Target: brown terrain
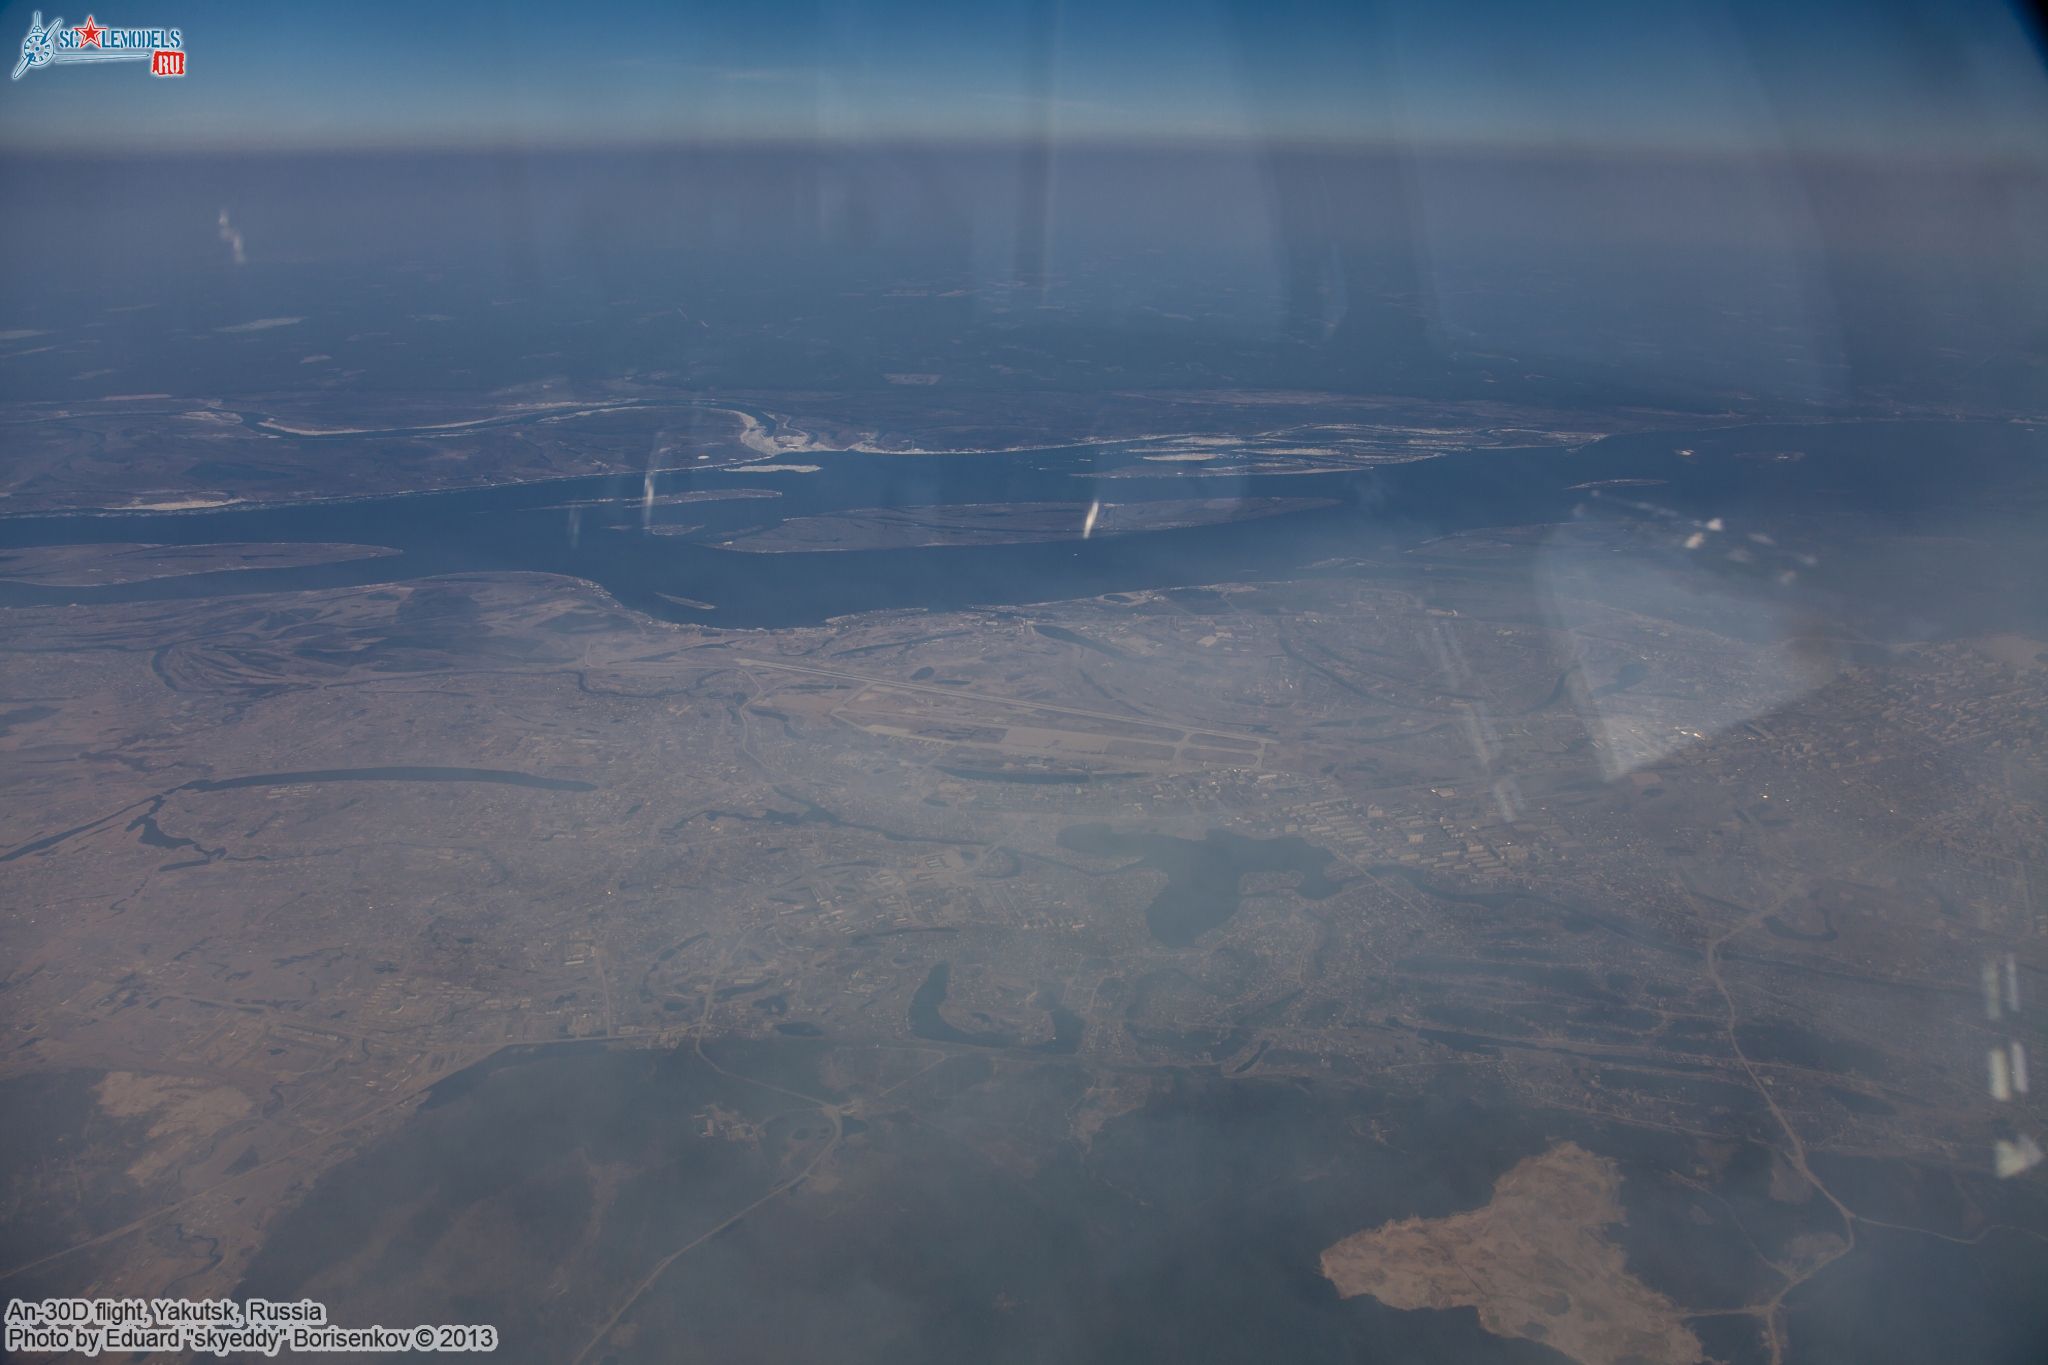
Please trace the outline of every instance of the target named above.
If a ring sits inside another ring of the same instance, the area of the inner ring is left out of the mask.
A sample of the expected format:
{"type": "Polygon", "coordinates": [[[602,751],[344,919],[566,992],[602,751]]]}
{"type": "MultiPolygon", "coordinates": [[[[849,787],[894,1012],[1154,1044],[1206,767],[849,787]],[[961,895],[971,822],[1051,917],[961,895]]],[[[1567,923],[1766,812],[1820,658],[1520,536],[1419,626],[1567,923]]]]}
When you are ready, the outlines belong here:
{"type": "Polygon", "coordinates": [[[1685,1325],[1679,1307],[1629,1274],[1622,1251],[1606,1238],[1604,1228],[1624,1221],[1617,1164],[1566,1142],[1519,1163],[1497,1179],[1491,1201],[1480,1208],[1441,1219],[1409,1218],[1353,1235],[1323,1252],[1322,1270],[1344,1296],[1368,1295],[1401,1309],[1476,1307],[1481,1325],[1496,1335],[1540,1341],[1583,1365],[1685,1365],[1702,1359],[1701,1343],[1685,1325]]]}

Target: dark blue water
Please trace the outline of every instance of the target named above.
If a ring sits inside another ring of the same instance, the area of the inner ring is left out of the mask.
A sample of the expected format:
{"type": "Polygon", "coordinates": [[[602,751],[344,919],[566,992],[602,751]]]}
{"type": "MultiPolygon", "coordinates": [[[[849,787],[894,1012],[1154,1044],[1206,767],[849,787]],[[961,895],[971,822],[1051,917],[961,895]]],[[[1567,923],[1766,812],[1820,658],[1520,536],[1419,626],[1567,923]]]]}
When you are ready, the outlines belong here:
{"type": "Polygon", "coordinates": [[[264,508],[0,518],[0,548],[87,543],[345,542],[389,546],[398,554],[343,563],[215,573],[99,587],[50,587],[0,582],[0,606],[168,600],[354,586],[454,573],[525,570],[590,578],[626,605],[656,617],[736,627],[787,627],[880,608],[944,610],[1288,574],[1331,558],[1376,554],[1458,530],[1562,521],[1584,515],[1632,519],[1680,538],[1692,519],[1722,517],[1733,528],[1798,519],[1812,526],[2021,534],[2026,545],[2042,504],[2044,433],[2012,423],[1907,422],[1733,428],[1614,436],[1578,449],[1478,450],[1374,469],[1264,477],[1161,472],[1128,443],[996,455],[931,457],[833,453],[788,457],[823,467],[815,474],[676,471],[653,477],[656,497],[698,490],[769,489],[781,496],[642,507],[638,474],[264,508]],[[721,550],[714,542],[789,517],[858,509],[1103,499],[1120,503],[1252,496],[1334,499],[1332,506],[1238,523],[1045,543],[765,554],[721,550]],[[1582,485],[1621,478],[1658,480],[1652,485],[1589,491],[1582,485]],[[688,535],[648,535],[648,524],[701,527],[688,535]],[[663,594],[712,604],[703,612],[666,600],[663,594]]]}

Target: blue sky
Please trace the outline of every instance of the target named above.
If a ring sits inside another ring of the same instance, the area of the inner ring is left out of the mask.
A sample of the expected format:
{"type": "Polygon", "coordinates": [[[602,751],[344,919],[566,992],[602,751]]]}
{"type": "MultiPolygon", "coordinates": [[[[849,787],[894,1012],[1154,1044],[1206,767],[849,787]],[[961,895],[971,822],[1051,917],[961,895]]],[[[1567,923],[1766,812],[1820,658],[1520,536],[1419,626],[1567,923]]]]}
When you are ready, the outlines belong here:
{"type": "MultiPolygon", "coordinates": [[[[37,71],[0,88],[0,146],[8,150],[572,146],[716,140],[1005,139],[1043,134],[1080,141],[1299,139],[1600,150],[1831,151],[2039,157],[2048,147],[2048,86],[2029,28],[2009,5],[1962,0],[1939,3],[1546,3],[1174,1],[918,0],[562,5],[454,1],[424,6],[203,3],[198,0],[112,0],[98,22],[183,28],[191,74],[165,81],[124,65],[37,71]]],[[[12,4],[0,16],[10,45],[27,29],[32,5],[12,4]]],[[[82,23],[88,7],[43,2],[45,19],[82,23]]]]}

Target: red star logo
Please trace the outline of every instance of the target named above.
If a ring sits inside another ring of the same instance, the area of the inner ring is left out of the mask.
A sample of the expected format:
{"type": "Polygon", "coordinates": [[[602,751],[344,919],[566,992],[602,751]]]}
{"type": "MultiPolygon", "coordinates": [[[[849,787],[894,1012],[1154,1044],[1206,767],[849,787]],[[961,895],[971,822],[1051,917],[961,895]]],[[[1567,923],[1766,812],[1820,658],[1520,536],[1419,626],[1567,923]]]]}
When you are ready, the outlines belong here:
{"type": "Polygon", "coordinates": [[[79,35],[79,48],[101,46],[100,38],[103,31],[89,14],[87,19],[83,25],[76,26],[74,31],[79,35]]]}

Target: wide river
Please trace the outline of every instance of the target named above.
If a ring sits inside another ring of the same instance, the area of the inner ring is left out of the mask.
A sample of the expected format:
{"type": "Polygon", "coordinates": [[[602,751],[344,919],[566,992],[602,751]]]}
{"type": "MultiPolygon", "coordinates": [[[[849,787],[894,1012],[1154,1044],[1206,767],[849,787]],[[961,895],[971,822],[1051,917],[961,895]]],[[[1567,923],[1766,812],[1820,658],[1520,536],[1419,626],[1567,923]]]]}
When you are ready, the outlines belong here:
{"type": "MultiPolygon", "coordinates": [[[[77,544],[351,543],[389,547],[399,553],[338,563],[207,573],[108,586],[57,587],[0,581],[0,606],[166,600],[366,585],[455,573],[522,571],[575,575],[598,583],[626,605],[663,619],[740,627],[795,626],[874,609],[954,609],[1288,575],[1332,559],[1380,554],[1455,531],[1596,517],[1636,521],[1676,548],[1695,527],[1719,517],[1730,545],[1748,527],[1802,520],[1815,538],[1840,527],[1890,532],[1994,530],[2003,510],[2037,507],[2048,437],[2016,422],[1913,422],[1752,426],[1611,436],[1578,449],[1480,449],[1367,469],[1263,476],[1189,473],[1200,466],[1146,462],[1142,443],[1113,443],[991,455],[905,456],[841,452],[794,455],[776,463],[819,466],[812,472],[723,469],[656,473],[650,510],[641,475],[585,477],[466,490],[199,511],[0,516],[0,548],[77,544]],[[787,517],[944,504],[1115,503],[1287,496],[1330,501],[1326,507],[1225,524],[1035,543],[763,554],[721,549],[715,542],[787,517]],[[780,495],[662,504],[671,494],[766,490],[780,495]],[[686,535],[649,533],[648,525],[701,528],[686,535]]],[[[1753,577],[1795,562],[1795,546],[1757,549],[1753,577]]]]}

